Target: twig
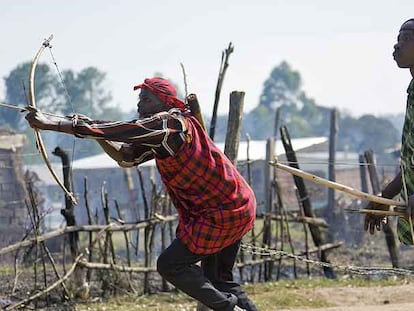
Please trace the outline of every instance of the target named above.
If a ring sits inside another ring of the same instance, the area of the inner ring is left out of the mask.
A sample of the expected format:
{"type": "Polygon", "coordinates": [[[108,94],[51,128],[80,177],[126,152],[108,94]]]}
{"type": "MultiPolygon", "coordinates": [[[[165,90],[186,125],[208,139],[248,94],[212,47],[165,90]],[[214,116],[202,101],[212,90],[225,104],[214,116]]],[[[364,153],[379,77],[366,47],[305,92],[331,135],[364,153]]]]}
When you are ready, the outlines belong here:
{"type": "Polygon", "coordinates": [[[210,132],[209,134],[211,139],[214,140],[215,132],[217,117],[218,103],[219,105],[220,96],[225,74],[228,67],[228,61],[230,54],[234,51],[234,47],[230,41],[228,48],[224,51],[222,53],[221,63],[220,66],[219,75],[216,87],[215,95],[215,99],[213,108],[213,112],[210,127],[210,132]]]}
{"type": "Polygon", "coordinates": [[[27,304],[32,301],[51,291],[52,290],[68,279],[70,275],[74,272],[77,265],[81,258],[82,258],[83,254],[80,254],[75,260],[72,266],[64,276],[53,284],[42,291],[21,301],[11,305],[10,305],[4,309],[7,311],[8,310],[18,309],[17,308],[27,304]]]}
{"type": "Polygon", "coordinates": [[[180,63],[182,70],[183,74],[183,78],[185,91],[185,97],[183,98],[187,98],[188,94],[188,90],[187,77],[184,65],[182,64],[184,63],[180,63]]]}
{"type": "Polygon", "coordinates": [[[79,266],[89,269],[104,270],[113,270],[121,272],[155,272],[157,271],[155,267],[132,267],[121,265],[112,264],[98,263],[94,263],[83,261],[79,261],[79,266]]]}

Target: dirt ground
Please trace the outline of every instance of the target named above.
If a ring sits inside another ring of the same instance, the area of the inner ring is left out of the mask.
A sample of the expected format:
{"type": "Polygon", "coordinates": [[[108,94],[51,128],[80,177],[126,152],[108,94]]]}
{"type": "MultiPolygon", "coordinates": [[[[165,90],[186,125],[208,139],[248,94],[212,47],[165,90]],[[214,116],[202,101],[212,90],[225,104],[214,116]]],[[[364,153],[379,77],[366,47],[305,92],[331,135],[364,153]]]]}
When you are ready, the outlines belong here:
{"type": "MultiPolygon", "coordinates": [[[[353,311],[410,311],[414,310],[414,284],[409,283],[405,285],[378,287],[342,287],[332,288],[310,289],[305,290],[307,296],[311,299],[322,299],[332,303],[335,307],[311,309],[307,308],[283,309],[274,309],[278,311],[353,311]]],[[[303,295],[303,289],[301,291],[303,295]]]]}

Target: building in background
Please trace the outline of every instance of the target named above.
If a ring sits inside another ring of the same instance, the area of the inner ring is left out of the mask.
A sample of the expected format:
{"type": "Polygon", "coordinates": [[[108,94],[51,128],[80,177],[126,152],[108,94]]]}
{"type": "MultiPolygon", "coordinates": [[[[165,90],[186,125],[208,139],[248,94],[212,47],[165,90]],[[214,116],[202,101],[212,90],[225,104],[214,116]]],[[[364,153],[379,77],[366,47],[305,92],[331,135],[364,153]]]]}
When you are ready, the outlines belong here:
{"type": "MultiPolygon", "coordinates": [[[[94,218],[94,222],[103,223],[103,194],[106,194],[110,211],[110,218],[115,219],[119,217],[115,208],[115,201],[123,213],[122,218],[128,221],[134,221],[145,218],[143,188],[147,204],[151,204],[153,192],[163,190],[154,160],[149,161],[139,166],[142,176],[143,185],[142,185],[136,168],[120,168],[117,163],[104,153],[72,162],[72,170],[74,191],[79,203],[75,210],[77,224],[87,224],[88,220],[86,209],[86,200],[94,218]]],[[[259,213],[263,206],[264,198],[264,171],[266,164],[266,140],[252,140],[248,145],[246,141],[240,141],[238,153],[238,167],[243,176],[249,181],[255,192],[258,203],[259,213]],[[251,171],[251,178],[248,177],[247,163],[249,163],[251,171]]],[[[44,198],[44,207],[48,212],[44,219],[45,226],[50,229],[55,229],[64,224],[64,220],[59,211],[64,207],[64,194],[43,164],[27,166],[27,170],[34,172],[42,182],[37,185],[44,198]]],[[[312,137],[310,138],[292,139],[293,148],[298,151],[312,146],[327,144],[327,137],[312,137]]],[[[285,189],[295,201],[295,197],[293,181],[290,175],[281,173],[283,177],[283,183],[289,182],[285,189]]],[[[277,156],[283,161],[284,148],[278,140],[275,150],[277,156]]],[[[55,170],[58,174],[62,173],[61,165],[58,161],[55,165],[55,170]]],[[[327,162],[320,164],[320,170],[327,171],[327,162]]],[[[306,170],[310,167],[308,162],[301,167],[306,170]]],[[[219,148],[224,151],[224,143],[218,143],[219,148]]]]}
{"type": "Polygon", "coordinates": [[[27,211],[25,199],[27,198],[27,193],[25,185],[25,177],[23,171],[23,147],[26,141],[26,136],[22,134],[17,134],[11,131],[2,129],[0,132],[0,247],[2,247],[21,240],[26,231],[27,217],[27,211]]]}

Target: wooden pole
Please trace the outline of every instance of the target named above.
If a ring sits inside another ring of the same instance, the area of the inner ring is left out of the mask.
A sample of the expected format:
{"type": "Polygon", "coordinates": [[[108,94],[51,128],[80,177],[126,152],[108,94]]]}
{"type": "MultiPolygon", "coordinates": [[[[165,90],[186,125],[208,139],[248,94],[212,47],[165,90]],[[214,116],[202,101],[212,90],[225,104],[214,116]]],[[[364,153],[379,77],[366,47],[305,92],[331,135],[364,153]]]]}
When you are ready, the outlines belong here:
{"type": "MultiPolygon", "coordinates": [[[[269,215],[271,214],[274,203],[274,196],[273,179],[274,181],[273,168],[267,164],[265,167],[265,172],[264,176],[265,180],[265,206],[266,214],[264,218],[263,227],[263,236],[262,241],[263,247],[271,247],[271,218],[269,215]]],[[[274,140],[274,138],[267,139],[266,148],[266,159],[270,162],[274,157],[275,145],[274,140]]],[[[273,268],[273,263],[267,262],[264,266],[264,281],[270,281],[273,268]]]]}
{"type": "MultiPolygon", "coordinates": [[[[53,152],[54,155],[60,157],[62,162],[63,176],[63,180],[65,188],[71,193],[73,193],[73,189],[72,172],[71,165],[68,154],[64,150],[59,147],[56,147],[53,152]]],[[[74,273],[74,282],[76,289],[76,295],[84,299],[88,298],[89,294],[89,290],[86,273],[81,267],[76,267],[74,273]]],[[[72,200],[67,196],[65,196],[65,209],[61,210],[61,213],[64,217],[68,226],[76,226],[76,221],[75,217],[73,200],[72,200]]],[[[71,252],[72,262],[74,262],[80,253],[79,240],[79,236],[78,232],[68,233],[70,250],[71,252]]]]}
{"type": "MultiPolygon", "coordinates": [[[[304,182],[302,178],[294,175],[294,180],[299,193],[299,197],[303,205],[304,214],[308,217],[315,217],[308,194],[304,182]]],[[[286,156],[291,165],[298,169],[299,169],[297,158],[292,146],[289,134],[287,129],[284,125],[281,129],[281,134],[282,142],[284,146],[286,152],[286,156]]],[[[315,246],[319,246],[323,244],[323,238],[322,233],[318,227],[311,225],[309,225],[310,232],[315,246]]],[[[331,267],[324,266],[323,269],[324,273],[327,278],[335,278],[335,273],[331,267]]],[[[328,263],[327,254],[325,251],[321,251],[321,261],[328,263]]]]}
{"type": "MultiPolygon", "coordinates": [[[[88,225],[92,225],[93,223],[92,219],[92,215],[89,204],[88,193],[88,180],[86,175],[84,178],[84,198],[86,211],[87,213],[88,225]]],[[[93,244],[93,232],[89,232],[88,237],[88,251],[89,249],[88,256],[88,261],[92,263],[94,255],[93,244]]],[[[90,282],[91,278],[91,272],[89,269],[87,272],[86,279],[88,283],[90,282]]]]}
{"type": "Polygon", "coordinates": [[[214,140],[215,132],[217,117],[218,106],[220,98],[221,91],[225,75],[226,72],[229,65],[228,62],[230,55],[234,50],[234,47],[230,41],[228,48],[224,51],[222,53],[221,63],[220,66],[218,79],[216,88],[215,95],[213,110],[211,122],[210,127],[210,131],[209,135],[212,140],[214,140]]]}
{"type": "MultiPolygon", "coordinates": [[[[392,264],[394,268],[398,268],[399,264],[398,252],[395,239],[394,233],[387,220],[382,226],[382,229],[385,235],[386,242],[387,246],[390,256],[392,264]]],[[[374,155],[373,150],[369,150],[364,153],[366,160],[368,164],[368,171],[371,179],[372,189],[374,193],[379,193],[381,190],[380,182],[376,171],[374,155]]]]}
{"type": "Polygon", "coordinates": [[[244,92],[233,91],[230,95],[229,112],[226,135],[224,153],[230,160],[237,167],[237,158],[240,138],[240,134],[242,123],[243,112],[244,102],[244,92]]]}
{"type": "MultiPolygon", "coordinates": [[[[333,109],[331,112],[331,120],[329,142],[329,150],[328,173],[328,179],[334,182],[336,181],[335,168],[335,162],[336,144],[338,128],[337,121],[337,110],[333,109]]],[[[328,188],[328,198],[327,211],[326,213],[329,224],[330,223],[335,220],[335,192],[334,188],[328,188]]],[[[331,238],[333,236],[329,229],[331,238]]]]}
{"type": "MultiPolygon", "coordinates": [[[[68,191],[73,192],[72,185],[72,180],[70,162],[68,154],[64,150],[59,147],[56,147],[53,152],[54,155],[60,157],[62,162],[63,175],[64,181],[64,185],[68,191]]],[[[74,206],[71,200],[65,195],[65,209],[61,210],[61,213],[64,217],[68,226],[76,226],[76,222],[74,212],[74,206]]],[[[79,239],[77,232],[69,234],[69,242],[72,258],[73,261],[79,254],[79,248],[78,241],[79,239]]]]}

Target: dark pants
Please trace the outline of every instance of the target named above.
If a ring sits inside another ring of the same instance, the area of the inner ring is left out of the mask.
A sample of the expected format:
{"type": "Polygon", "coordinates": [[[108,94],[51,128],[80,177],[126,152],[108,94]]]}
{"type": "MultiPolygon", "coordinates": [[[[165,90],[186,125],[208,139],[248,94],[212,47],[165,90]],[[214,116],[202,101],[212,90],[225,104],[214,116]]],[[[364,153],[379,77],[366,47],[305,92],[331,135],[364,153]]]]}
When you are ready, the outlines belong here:
{"type": "Polygon", "coordinates": [[[257,309],[244,292],[239,284],[234,282],[232,271],[239,248],[240,242],[235,243],[212,255],[202,255],[192,253],[180,240],[175,239],[172,243],[159,257],[157,263],[157,269],[160,275],[176,287],[190,296],[212,309],[222,311],[232,311],[236,303],[240,307],[250,311],[257,311],[257,309]],[[202,267],[195,264],[201,260],[202,267]]]}

